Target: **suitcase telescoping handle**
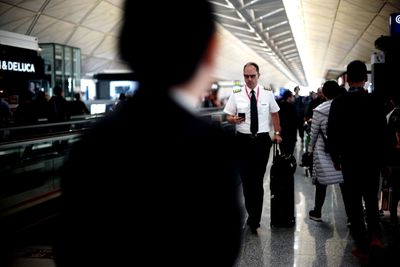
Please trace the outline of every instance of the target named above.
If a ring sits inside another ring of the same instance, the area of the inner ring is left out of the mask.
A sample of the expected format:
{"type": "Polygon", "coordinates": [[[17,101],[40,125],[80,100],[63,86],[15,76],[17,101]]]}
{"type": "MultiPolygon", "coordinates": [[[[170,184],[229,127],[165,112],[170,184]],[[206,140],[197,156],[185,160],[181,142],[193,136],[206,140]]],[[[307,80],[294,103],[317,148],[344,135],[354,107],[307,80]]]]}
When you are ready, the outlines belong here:
{"type": "Polygon", "coordinates": [[[279,144],[275,141],[273,141],[273,159],[277,158],[275,157],[280,155],[280,151],[278,145],[279,144]]]}

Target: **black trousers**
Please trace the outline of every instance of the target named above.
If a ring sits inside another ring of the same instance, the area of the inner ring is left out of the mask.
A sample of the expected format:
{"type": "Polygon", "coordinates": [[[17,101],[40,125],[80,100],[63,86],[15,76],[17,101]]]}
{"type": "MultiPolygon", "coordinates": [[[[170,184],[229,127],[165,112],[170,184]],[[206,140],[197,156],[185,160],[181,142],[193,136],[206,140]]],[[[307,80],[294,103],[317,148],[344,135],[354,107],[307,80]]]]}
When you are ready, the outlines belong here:
{"type": "Polygon", "coordinates": [[[245,134],[237,133],[237,138],[239,149],[239,167],[243,190],[245,205],[248,215],[247,223],[252,227],[259,227],[261,219],[263,204],[264,189],[263,186],[264,177],[272,143],[268,133],[263,133],[259,134],[255,137],[245,134]]]}
{"type": "Polygon", "coordinates": [[[296,121],[298,132],[299,135],[302,141],[304,138],[304,117],[298,117],[296,121]]]}
{"type": "MultiPolygon", "coordinates": [[[[315,194],[315,203],[314,210],[317,214],[321,214],[321,212],[326,196],[327,185],[321,184],[317,181],[315,185],[316,189],[315,194]]],[[[347,206],[348,201],[345,200],[347,196],[346,194],[345,187],[343,183],[339,183],[340,188],[343,200],[346,213],[347,217],[349,212],[347,206]]]]}
{"type": "Polygon", "coordinates": [[[296,140],[289,140],[291,139],[284,136],[282,136],[282,141],[279,145],[280,150],[282,154],[287,155],[293,155],[294,153],[295,146],[296,144],[296,140]]]}
{"type": "Polygon", "coordinates": [[[344,199],[347,203],[348,214],[351,224],[350,231],[355,243],[359,246],[368,246],[369,239],[373,236],[381,237],[381,231],[379,221],[379,206],[378,201],[379,181],[380,169],[370,164],[366,164],[362,165],[358,164],[342,164],[342,170],[344,181],[344,186],[346,198],[344,199]],[[366,219],[364,215],[364,205],[366,212],[366,219]]]}

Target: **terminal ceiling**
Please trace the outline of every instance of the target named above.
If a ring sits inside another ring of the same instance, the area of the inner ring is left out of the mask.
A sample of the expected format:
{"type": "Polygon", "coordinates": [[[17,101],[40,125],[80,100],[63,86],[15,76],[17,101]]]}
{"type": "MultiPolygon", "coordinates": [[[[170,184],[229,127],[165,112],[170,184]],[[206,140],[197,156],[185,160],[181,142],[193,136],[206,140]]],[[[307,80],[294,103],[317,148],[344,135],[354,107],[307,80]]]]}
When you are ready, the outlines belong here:
{"type": "MultiPolygon", "coordinates": [[[[216,73],[217,80],[242,80],[242,66],[248,61],[254,61],[260,64],[261,74],[260,83],[277,88],[297,85],[315,87],[323,80],[335,78],[344,71],[346,65],[350,60],[358,59],[370,63],[371,54],[375,51],[374,42],[380,35],[389,35],[389,14],[400,11],[400,1],[395,0],[212,0],[218,22],[218,33],[221,42],[216,73]]],[[[123,0],[0,0],[0,29],[38,37],[40,43],[59,43],[81,48],[82,56],[82,77],[89,77],[93,74],[110,70],[126,70],[126,66],[119,58],[117,50],[118,35],[121,22],[123,0]]],[[[151,22],[147,21],[150,31],[152,26],[151,22]]]]}

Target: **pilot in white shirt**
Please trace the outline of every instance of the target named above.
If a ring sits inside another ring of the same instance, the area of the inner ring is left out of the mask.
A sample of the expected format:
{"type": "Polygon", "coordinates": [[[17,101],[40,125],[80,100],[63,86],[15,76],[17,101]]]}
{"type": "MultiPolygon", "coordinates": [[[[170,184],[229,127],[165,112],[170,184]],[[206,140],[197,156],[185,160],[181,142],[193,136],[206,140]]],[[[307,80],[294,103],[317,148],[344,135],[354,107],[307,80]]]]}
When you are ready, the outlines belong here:
{"type": "Polygon", "coordinates": [[[269,119],[271,117],[274,130],[273,140],[280,144],[282,140],[280,136],[279,107],[271,91],[267,90],[262,86],[257,83],[260,75],[259,71],[259,67],[255,62],[250,62],[245,65],[243,70],[245,82],[245,86],[239,89],[234,89],[226,104],[224,111],[227,115],[228,122],[236,125],[236,130],[239,166],[244,195],[245,205],[248,215],[247,223],[250,227],[252,233],[257,234],[257,230],[260,226],[263,204],[263,194],[264,196],[263,181],[269,157],[272,141],[269,133],[271,129],[269,119]],[[251,132],[251,98],[253,89],[257,104],[256,115],[258,120],[256,129],[251,132]],[[240,113],[244,113],[245,117],[238,116],[240,113]]]}

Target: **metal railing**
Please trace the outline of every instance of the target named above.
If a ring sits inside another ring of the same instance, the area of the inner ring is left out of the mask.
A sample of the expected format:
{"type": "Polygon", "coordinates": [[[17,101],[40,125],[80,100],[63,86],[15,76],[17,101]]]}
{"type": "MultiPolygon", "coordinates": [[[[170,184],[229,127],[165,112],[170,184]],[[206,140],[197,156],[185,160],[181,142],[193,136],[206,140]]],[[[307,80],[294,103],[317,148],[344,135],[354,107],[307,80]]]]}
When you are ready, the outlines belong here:
{"type": "Polygon", "coordinates": [[[95,123],[102,116],[85,116],[87,117],[73,119],[67,122],[27,125],[4,128],[0,129],[1,134],[0,145],[0,218],[7,216],[57,197],[60,195],[60,171],[68,154],[69,150],[74,143],[80,139],[81,135],[95,123]]]}
{"type": "MultiPolygon", "coordinates": [[[[99,115],[92,116],[77,116],[66,122],[33,124],[16,126],[4,128],[0,128],[0,218],[7,216],[57,197],[61,194],[60,185],[60,172],[70,149],[73,144],[80,139],[81,135],[103,116],[99,115]]],[[[199,111],[201,117],[208,119],[217,124],[223,127],[227,127],[226,117],[221,108],[207,108],[199,111]]]]}

